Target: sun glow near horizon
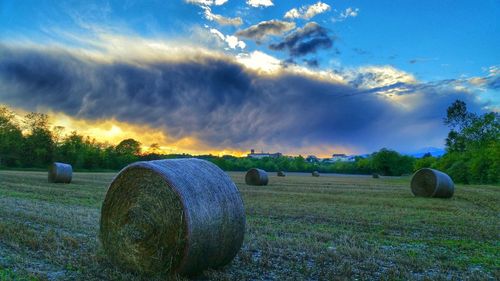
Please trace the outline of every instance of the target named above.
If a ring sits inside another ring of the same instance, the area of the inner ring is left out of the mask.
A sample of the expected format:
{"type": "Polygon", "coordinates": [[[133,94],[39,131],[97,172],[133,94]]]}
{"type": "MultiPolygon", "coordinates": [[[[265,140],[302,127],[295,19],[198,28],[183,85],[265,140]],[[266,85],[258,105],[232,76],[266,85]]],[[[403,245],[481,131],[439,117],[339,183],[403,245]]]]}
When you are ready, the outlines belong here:
{"type": "MultiPolygon", "coordinates": [[[[165,133],[163,129],[154,128],[148,125],[142,124],[132,124],[119,121],[115,119],[101,119],[91,120],[75,118],[60,112],[39,110],[48,116],[49,126],[51,130],[57,128],[58,139],[66,137],[70,135],[74,132],[84,137],[106,145],[117,145],[123,140],[131,138],[141,143],[141,153],[178,154],[203,155],[212,155],[221,157],[227,155],[239,157],[245,157],[253,148],[257,151],[273,152],[280,152],[287,156],[300,156],[315,155],[321,158],[329,158],[334,153],[355,154],[359,152],[347,147],[331,146],[321,146],[305,145],[298,149],[294,149],[274,145],[268,146],[261,143],[257,143],[240,148],[231,148],[227,147],[215,148],[205,143],[194,136],[183,137],[179,138],[170,137],[165,133]]],[[[18,123],[22,123],[23,116],[26,116],[29,112],[21,109],[8,107],[15,115],[18,123]]]]}

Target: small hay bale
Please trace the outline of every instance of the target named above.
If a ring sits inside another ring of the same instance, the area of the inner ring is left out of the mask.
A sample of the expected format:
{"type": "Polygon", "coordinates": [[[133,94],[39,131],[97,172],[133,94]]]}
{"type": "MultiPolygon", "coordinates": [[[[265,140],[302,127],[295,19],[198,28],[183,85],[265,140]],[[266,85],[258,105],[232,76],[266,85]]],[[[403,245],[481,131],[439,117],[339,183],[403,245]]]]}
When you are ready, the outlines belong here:
{"type": "Polygon", "coordinates": [[[278,171],[277,174],[278,177],[285,177],[286,175],[284,171],[278,171]]]}
{"type": "Polygon", "coordinates": [[[198,159],[173,159],[134,163],[124,168],[115,178],[109,188],[102,206],[100,225],[100,240],[105,251],[112,262],[124,269],[146,275],[177,273],[184,275],[195,275],[208,268],[216,268],[227,264],[235,257],[243,242],[245,227],[245,215],[243,203],[239,191],[227,174],[210,162],[198,159]]]}
{"type": "Polygon", "coordinates": [[[320,175],[321,174],[317,171],[313,171],[312,174],[313,177],[319,177],[320,175]]]}
{"type": "Polygon", "coordinates": [[[424,168],[417,171],[413,176],[411,182],[411,188],[412,192],[415,196],[424,197],[451,198],[454,192],[454,184],[451,178],[446,174],[440,171],[428,168],[424,168]]]}
{"type": "Polygon", "coordinates": [[[250,185],[263,186],[268,184],[268,177],[267,172],[261,169],[253,168],[249,170],[248,170],[245,177],[245,181],[247,185],[250,185]]]}
{"type": "Polygon", "coordinates": [[[55,162],[49,167],[48,176],[48,181],[52,183],[71,183],[72,177],[72,171],[73,173],[72,167],[70,164],[55,162]]]}
{"type": "Polygon", "coordinates": [[[372,175],[372,179],[373,178],[377,179],[381,177],[380,176],[378,173],[373,173],[372,175]]]}

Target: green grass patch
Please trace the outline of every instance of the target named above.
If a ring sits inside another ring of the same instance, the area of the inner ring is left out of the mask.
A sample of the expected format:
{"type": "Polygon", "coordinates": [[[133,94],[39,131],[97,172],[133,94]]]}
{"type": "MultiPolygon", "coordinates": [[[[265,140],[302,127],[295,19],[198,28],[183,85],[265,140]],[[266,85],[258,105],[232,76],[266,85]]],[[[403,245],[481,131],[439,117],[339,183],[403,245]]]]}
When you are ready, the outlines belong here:
{"type": "MultiPolygon", "coordinates": [[[[455,196],[449,200],[416,198],[411,195],[408,178],[383,177],[379,179],[360,176],[323,176],[318,178],[289,174],[285,177],[270,176],[270,185],[260,187],[244,185],[244,173],[231,172],[231,176],[240,190],[244,201],[247,217],[247,229],[243,247],[233,262],[222,269],[206,271],[199,279],[204,280],[352,280],[434,280],[465,279],[476,280],[499,279],[500,244],[498,233],[500,226],[500,187],[485,185],[457,186],[455,196]]],[[[48,184],[46,172],[0,171],[0,251],[5,255],[0,258],[1,280],[38,280],[29,278],[64,280],[150,280],[114,267],[104,254],[97,239],[100,209],[107,189],[115,173],[75,173],[73,184],[48,184]]],[[[183,278],[171,277],[176,281],[183,278]]]]}

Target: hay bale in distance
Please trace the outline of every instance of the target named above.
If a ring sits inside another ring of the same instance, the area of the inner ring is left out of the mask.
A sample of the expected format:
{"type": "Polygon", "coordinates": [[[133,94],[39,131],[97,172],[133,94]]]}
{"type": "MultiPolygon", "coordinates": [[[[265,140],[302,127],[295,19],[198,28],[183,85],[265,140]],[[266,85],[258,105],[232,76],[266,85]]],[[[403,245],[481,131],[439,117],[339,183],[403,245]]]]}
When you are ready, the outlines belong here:
{"type": "Polygon", "coordinates": [[[177,273],[185,275],[194,275],[208,268],[215,268],[228,264],[235,256],[243,243],[245,228],[245,215],[243,203],[239,191],[227,174],[210,162],[198,159],[173,159],[134,163],[124,168],[115,178],[109,188],[102,206],[100,225],[100,240],[105,251],[113,262],[124,269],[146,275],[177,273]]]}
{"type": "Polygon", "coordinates": [[[278,177],[285,177],[286,175],[284,171],[278,171],[277,174],[278,177]]]}
{"type": "Polygon", "coordinates": [[[313,177],[319,177],[320,175],[321,174],[317,171],[313,171],[312,174],[313,177]]]}
{"type": "Polygon", "coordinates": [[[56,162],[49,167],[48,176],[48,181],[52,183],[71,183],[73,170],[72,169],[72,165],[64,163],[56,162]]]}
{"type": "Polygon", "coordinates": [[[372,175],[372,179],[373,178],[377,179],[381,177],[380,176],[378,173],[373,173],[372,175]]]}
{"type": "Polygon", "coordinates": [[[248,170],[245,177],[245,181],[247,185],[250,185],[263,186],[268,184],[268,177],[267,172],[261,169],[253,168],[249,170],[248,170]]]}
{"type": "Polygon", "coordinates": [[[454,184],[451,178],[446,174],[437,170],[426,168],[424,168],[417,171],[413,176],[411,182],[411,187],[412,193],[416,196],[425,197],[452,198],[454,191],[454,184]]]}

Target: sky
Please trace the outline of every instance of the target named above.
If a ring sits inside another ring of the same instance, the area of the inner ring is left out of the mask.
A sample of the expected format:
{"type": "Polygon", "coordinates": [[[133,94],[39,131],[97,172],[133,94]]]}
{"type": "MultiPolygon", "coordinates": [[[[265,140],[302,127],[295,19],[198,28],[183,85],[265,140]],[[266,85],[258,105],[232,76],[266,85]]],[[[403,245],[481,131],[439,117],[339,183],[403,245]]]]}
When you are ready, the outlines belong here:
{"type": "Polygon", "coordinates": [[[304,1],[244,0],[56,1],[0,0],[0,102],[21,114],[31,111],[46,112],[54,124],[113,144],[131,136],[146,147],[157,142],[166,153],[205,153],[242,155],[251,149],[292,154],[327,156],[333,153],[364,154],[386,147],[405,153],[415,152],[427,147],[443,148],[447,130],[442,121],[447,107],[457,99],[464,100],[472,112],[500,111],[500,0],[471,1],[304,1]]]}

